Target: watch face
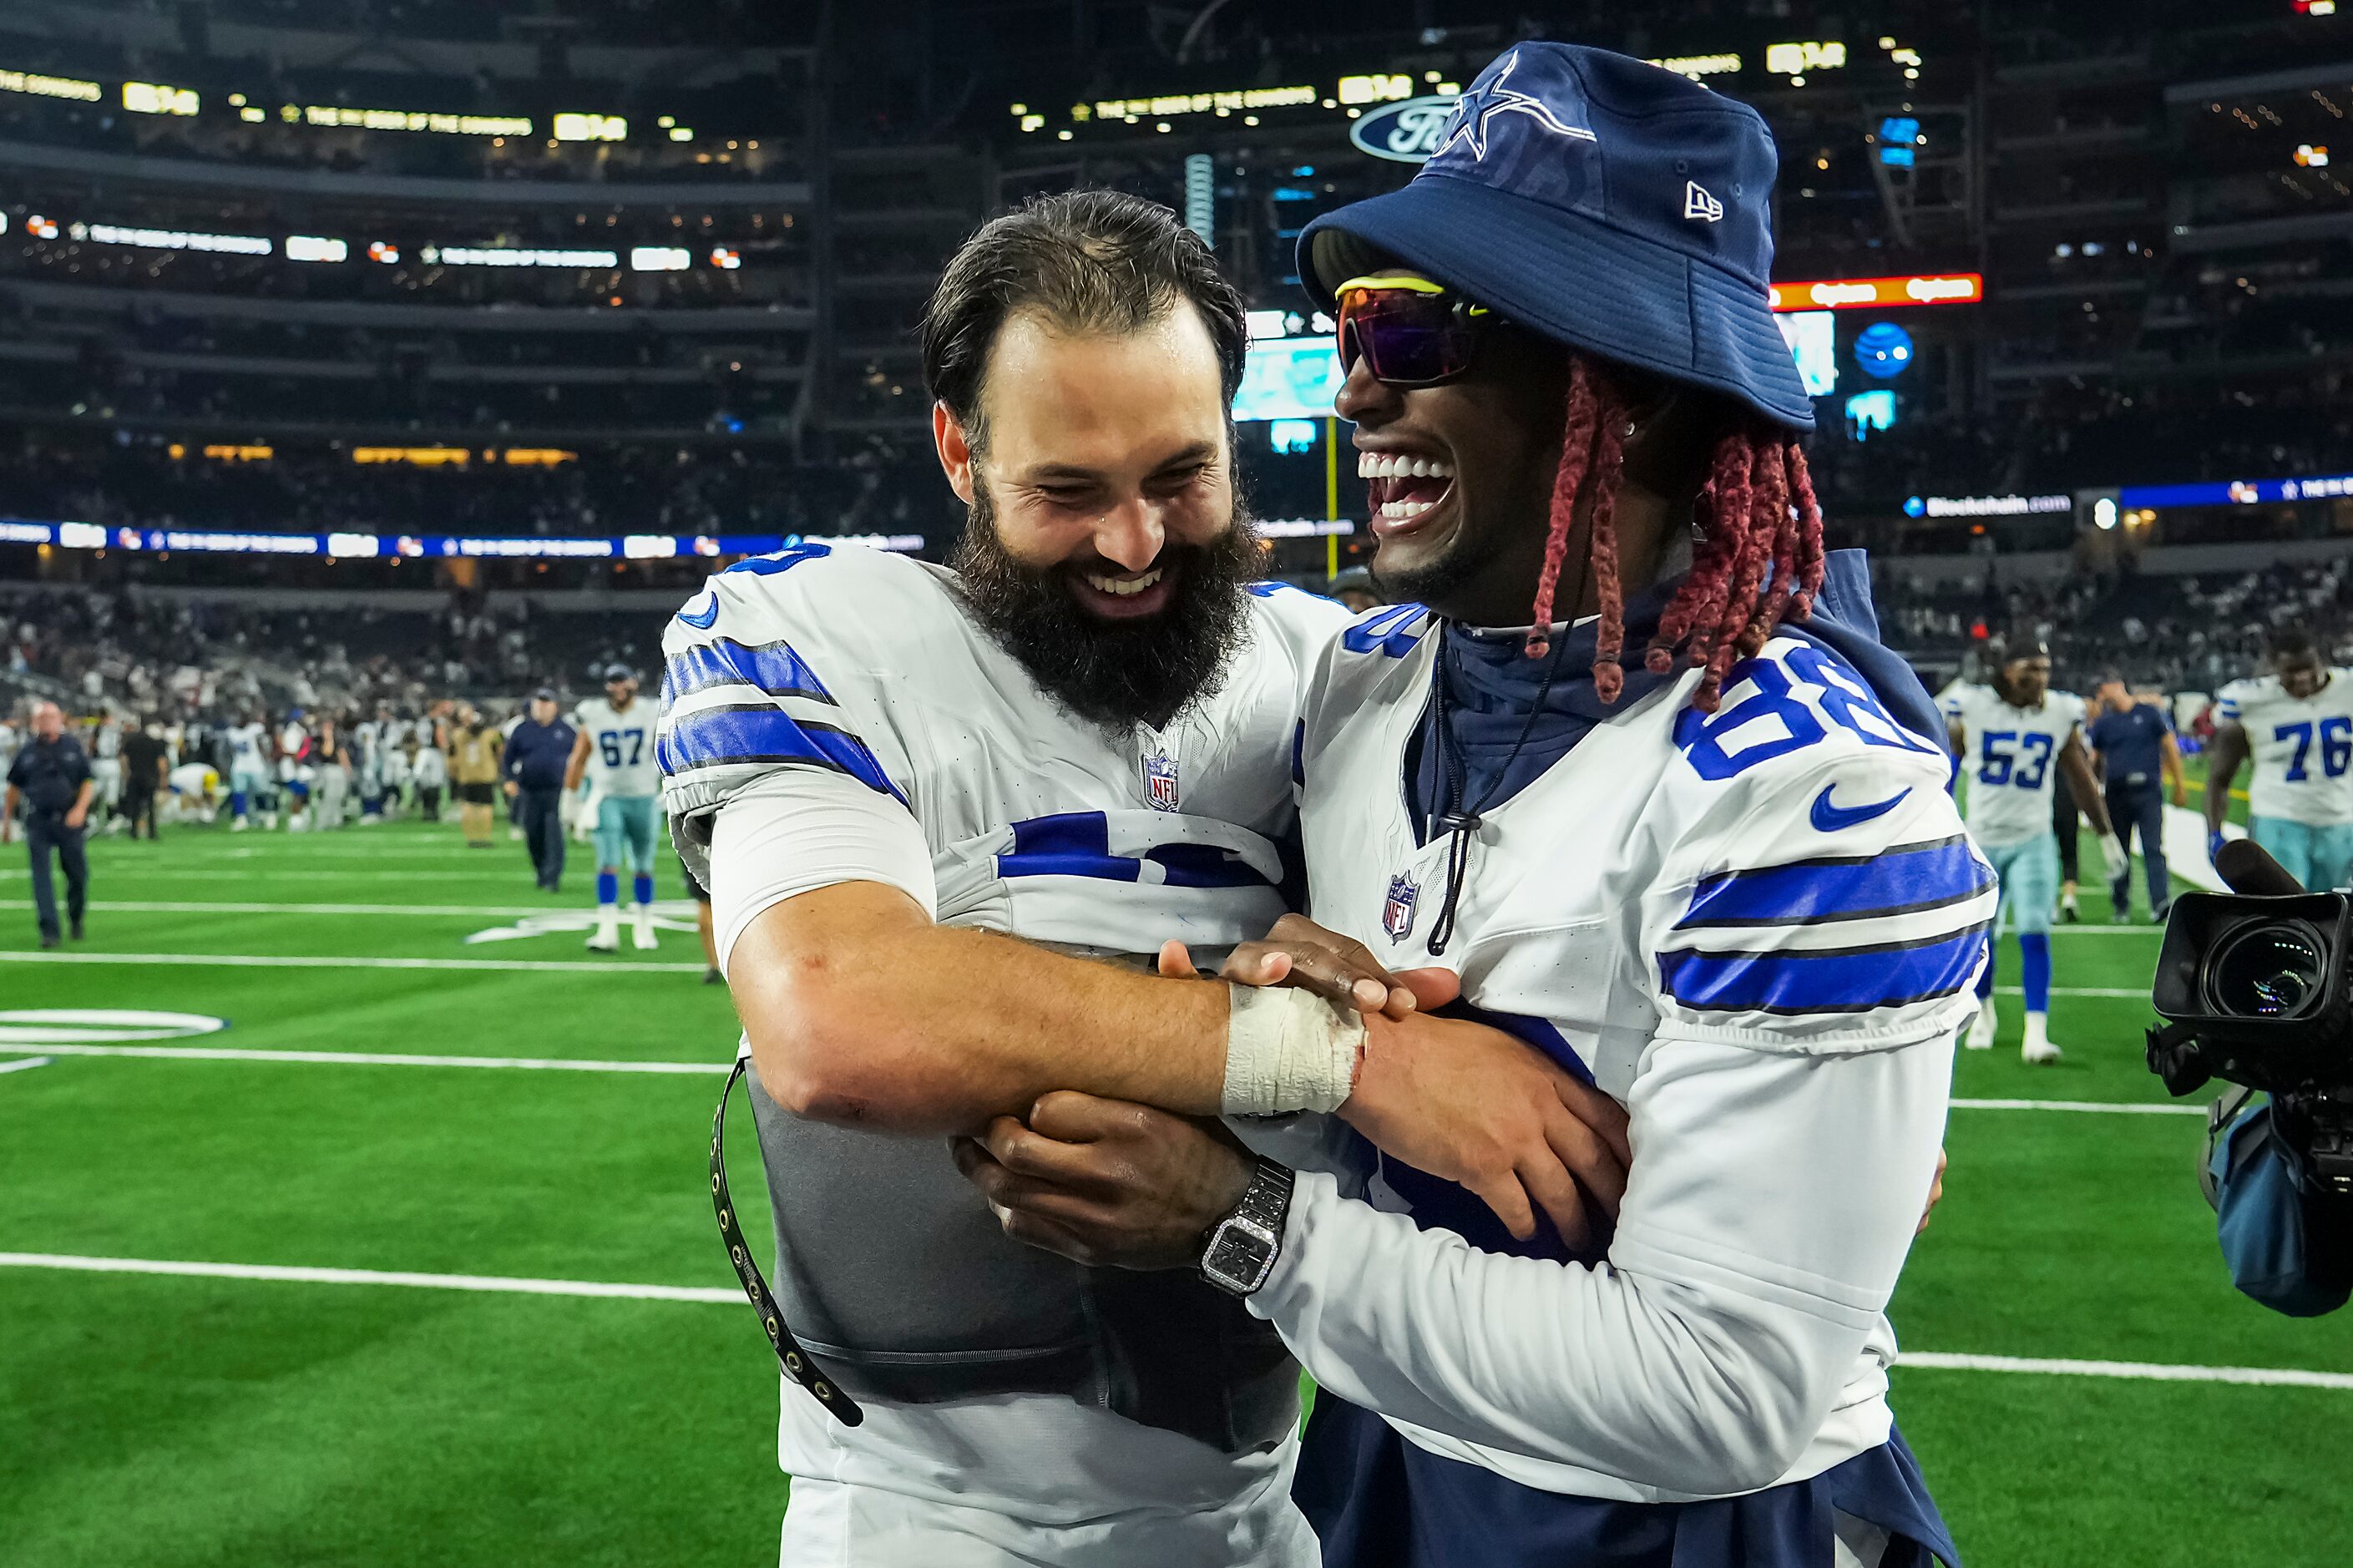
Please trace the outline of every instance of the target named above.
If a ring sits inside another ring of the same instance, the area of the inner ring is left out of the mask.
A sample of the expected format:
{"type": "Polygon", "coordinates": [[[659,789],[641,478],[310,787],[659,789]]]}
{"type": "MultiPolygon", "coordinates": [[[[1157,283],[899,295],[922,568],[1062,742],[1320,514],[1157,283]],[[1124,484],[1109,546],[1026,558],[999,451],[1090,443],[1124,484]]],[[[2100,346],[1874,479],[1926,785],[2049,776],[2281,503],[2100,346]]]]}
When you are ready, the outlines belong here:
{"type": "Polygon", "coordinates": [[[1233,1292],[1246,1294],[1258,1289],[1271,1271],[1277,1249],[1277,1239],[1268,1228],[1250,1220],[1236,1216],[1221,1226],[1203,1258],[1203,1272],[1214,1282],[1233,1292]]]}

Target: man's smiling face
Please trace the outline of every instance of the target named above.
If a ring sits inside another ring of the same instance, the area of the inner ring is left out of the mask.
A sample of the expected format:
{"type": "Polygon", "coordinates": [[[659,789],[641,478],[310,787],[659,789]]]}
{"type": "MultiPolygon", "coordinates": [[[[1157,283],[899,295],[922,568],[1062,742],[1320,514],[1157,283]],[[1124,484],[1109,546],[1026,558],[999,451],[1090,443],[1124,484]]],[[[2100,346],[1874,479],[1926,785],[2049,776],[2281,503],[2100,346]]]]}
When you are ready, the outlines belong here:
{"type": "MultiPolygon", "coordinates": [[[[1482,331],[1467,372],[1437,386],[1399,388],[1378,382],[1363,358],[1351,368],[1335,406],[1340,417],[1355,422],[1359,476],[1365,479],[1377,551],[1371,569],[1390,601],[1416,600],[1463,618],[1493,621],[1498,606],[1525,602],[1541,565],[1568,379],[1568,356],[1557,347],[1499,322],[1482,331]]],[[[1383,268],[1386,276],[1416,277],[1410,268],[1383,268]]]]}
{"type": "Polygon", "coordinates": [[[1083,716],[1104,723],[1160,722],[1214,686],[1242,621],[1241,586],[1258,564],[1256,539],[1239,522],[1224,389],[1217,349],[1197,310],[1180,302],[1130,333],[1062,332],[1033,313],[1016,313],[998,332],[981,394],[983,441],[943,405],[934,409],[934,432],[944,470],[972,513],[955,563],[980,618],[1049,690],[1083,716]]]}
{"type": "Polygon", "coordinates": [[[1064,334],[1029,312],[1007,321],[992,353],[983,395],[987,418],[987,445],[959,494],[982,485],[1005,553],[1023,567],[1058,574],[1080,610],[1105,621],[1144,618],[1165,609],[1174,597],[1189,547],[1207,545],[1233,527],[1234,500],[1226,410],[1216,349],[1197,311],[1179,305],[1131,334],[1064,334]]]}

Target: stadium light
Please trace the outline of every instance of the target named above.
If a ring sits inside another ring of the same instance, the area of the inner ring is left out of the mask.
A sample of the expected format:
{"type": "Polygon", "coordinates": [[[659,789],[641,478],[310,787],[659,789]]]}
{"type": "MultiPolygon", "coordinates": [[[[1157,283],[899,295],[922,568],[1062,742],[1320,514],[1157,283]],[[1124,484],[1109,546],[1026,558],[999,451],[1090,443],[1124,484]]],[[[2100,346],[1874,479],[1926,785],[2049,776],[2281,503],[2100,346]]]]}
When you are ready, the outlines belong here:
{"type": "Polygon", "coordinates": [[[138,81],[125,81],[121,89],[121,102],[124,109],[132,112],[187,117],[196,115],[200,109],[200,96],[195,89],[138,81]]]}
{"type": "Polygon", "coordinates": [[[624,116],[591,113],[565,112],[554,114],[553,123],[553,135],[557,142],[618,142],[627,139],[628,122],[624,116]]]}

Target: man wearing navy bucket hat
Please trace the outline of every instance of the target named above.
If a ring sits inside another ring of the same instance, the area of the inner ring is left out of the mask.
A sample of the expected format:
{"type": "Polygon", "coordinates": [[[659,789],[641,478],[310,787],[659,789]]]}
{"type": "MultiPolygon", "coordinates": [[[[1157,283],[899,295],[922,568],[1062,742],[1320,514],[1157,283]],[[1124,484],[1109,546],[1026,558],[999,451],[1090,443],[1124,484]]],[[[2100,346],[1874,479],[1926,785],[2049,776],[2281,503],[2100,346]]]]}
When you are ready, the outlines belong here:
{"type": "Polygon", "coordinates": [[[1665,70],[1585,47],[1529,42],[1493,64],[1459,103],[1436,154],[1405,189],[1324,215],[1302,235],[1301,276],[1339,323],[1343,392],[1374,506],[1375,579],[1393,601],[1344,632],[1311,680],[1293,752],[1314,920],[1377,955],[1422,998],[1515,1033],[1627,1106],[1634,1156],[1613,1233],[1504,1226],[1464,1194],[1313,1116],[1272,1132],[1237,1124],[1259,1153],[1203,1157],[1214,1134],[1154,1112],[1155,1143],[1124,1142],[1114,1171],[1082,1148],[1004,1137],[1023,1174],[969,1172],[1005,1212],[1034,1215],[1094,1261],[1171,1267],[1177,1237],[1208,1234],[1207,1271],[1273,1324],[1321,1386],[1294,1490],[1333,1568],[1583,1564],[1671,1568],[1917,1568],[1958,1557],[1886,1401],[1895,1341],[1883,1313],[1936,1176],[1954,1044],[1970,1018],[1996,889],[1947,797],[1938,714],[1911,672],[1879,645],[1860,555],[1830,554],[1797,439],[1812,413],[1767,303],[1774,144],[1757,113],[1665,70]],[[1250,1225],[1264,1238],[1247,1270],[1227,1255],[1250,1225]],[[1280,1199],[1226,1213],[1242,1185],[1280,1199]]]}

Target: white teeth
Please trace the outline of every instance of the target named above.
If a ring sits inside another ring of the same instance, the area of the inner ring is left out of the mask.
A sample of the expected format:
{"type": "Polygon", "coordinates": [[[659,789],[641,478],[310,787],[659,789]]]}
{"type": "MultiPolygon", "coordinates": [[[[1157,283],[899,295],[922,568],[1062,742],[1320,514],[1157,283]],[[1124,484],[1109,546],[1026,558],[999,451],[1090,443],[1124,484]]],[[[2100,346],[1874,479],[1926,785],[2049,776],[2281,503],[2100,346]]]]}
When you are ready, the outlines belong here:
{"type": "Polygon", "coordinates": [[[1451,478],[1453,469],[1444,462],[1432,458],[1363,452],[1359,454],[1357,473],[1360,479],[1421,477],[1451,478]]]}
{"type": "Polygon", "coordinates": [[[1137,577],[1126,579],[1084,574],[1084,581],[1097,591],[1115,596],[1131,596],[1156,584],[1162,574],[1162,569],[1155,568],[1137,577]]]}
{"type": "Polygon", "coordinates": [[[1388,521],[1403,521],[1416,517],[1431,509],[1435,502],[1409,500],[1391,500],[1384,504],[1379,510],[1378,517],[1388,521]]]}

